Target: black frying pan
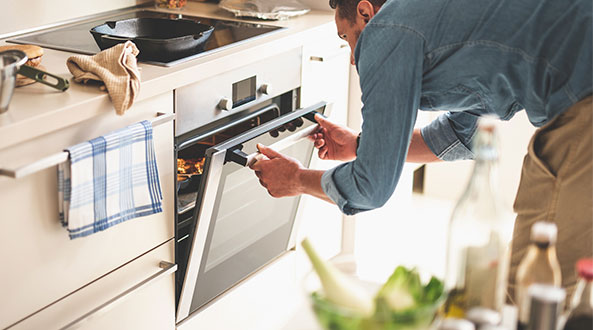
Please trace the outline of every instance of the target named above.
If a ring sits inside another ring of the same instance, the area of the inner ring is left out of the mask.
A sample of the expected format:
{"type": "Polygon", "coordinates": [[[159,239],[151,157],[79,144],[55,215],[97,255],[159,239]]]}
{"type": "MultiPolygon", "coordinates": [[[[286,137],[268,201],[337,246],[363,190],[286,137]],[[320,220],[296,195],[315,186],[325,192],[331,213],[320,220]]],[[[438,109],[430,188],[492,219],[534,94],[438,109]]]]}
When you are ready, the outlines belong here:
{"type": "Polygon", "coordinates": [[[109,21],[104,24],[94,27],[90,31],[99,47],[103,50],[128,40],[134,41],[140,52],[137,59],[141,60],[166,62],[189,56],[197,53],[201,50],[213,31],[215,27],[190,20],[184,19],[140,18],[133,18],[119,21],[109,21]]]}

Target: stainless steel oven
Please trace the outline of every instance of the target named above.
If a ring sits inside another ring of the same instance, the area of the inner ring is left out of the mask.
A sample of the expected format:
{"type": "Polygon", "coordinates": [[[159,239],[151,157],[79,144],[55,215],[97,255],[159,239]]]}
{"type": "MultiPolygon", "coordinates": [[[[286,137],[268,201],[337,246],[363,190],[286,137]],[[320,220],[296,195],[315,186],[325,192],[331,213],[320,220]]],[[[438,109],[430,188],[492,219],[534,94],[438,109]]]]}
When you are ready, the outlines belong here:
{"type": "Polygon", "coordinates": [[[178,322],[204,307],[209,302],[290,249],[295,246],[295,219],[300,197],[274,199],[262,188],[248,164],[256,157],[256,143],[262,143],[300,161],[304,166],[308,166],[313,153],[313,144],[305,138],[317,127],[313,117],[315,112],[323,113],[326,106],[325,101],[302,109],[299,104],[300,82],[300,49],[264,59],[249,66],[214,78],[208,82],[200,82],[175,92],[178,116],[176,143],[178,174],[177,179],[176,260],[179,266],[177,274],[178,322]]]}

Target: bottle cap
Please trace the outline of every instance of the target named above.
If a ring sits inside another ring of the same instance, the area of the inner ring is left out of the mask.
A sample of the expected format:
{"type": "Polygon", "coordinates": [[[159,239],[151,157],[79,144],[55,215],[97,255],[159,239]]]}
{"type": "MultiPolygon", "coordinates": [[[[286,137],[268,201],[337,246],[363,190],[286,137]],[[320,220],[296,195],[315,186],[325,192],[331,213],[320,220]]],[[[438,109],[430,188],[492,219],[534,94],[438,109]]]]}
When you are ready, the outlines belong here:
{"type": "Polygon", "coordinates": [[[587,258],[583,259],[580,259],[577,263],[577,271],[580,277],[581,277],[588,281],[593,281],[593,259],[591,258],[587,258]]]}
{"type": "Polygon", "coordinates": [[[531,230],[531,239],[533,242],[544,243],[549,243],[553,244],[556,242],[557,234],[557,227],[554,223],[550,222],[539,221],[532,225],[531,230]]]}
{"type": "Polygon", "coordinates": [[[550,285],[540,284],[533,284],[528,287],[528,295],[532,298],[542,302],[551,303],[560,303],[564,301],[566,294],[565,290],[561,288],[550,285]]]}
{"type": "Polygon", "coordinates": [[[493,310],[483,307],[475,307],[466,312],[465,318],[477,325],[496,325],[500,324],[501,320],[501,315],[497,312],[493,310]]]}
{"type": "Polygon", "coordinates": [[[478,330],[508,330],[508,328],[504,326],[500,325],[483,325],[485,326],[481,326],[478,330]]]}
{"type": "Polygon", "coordinates": [[[446,319],[442,320],[440,324],[438,329],[441,330],[475,330],[475,326],[469,321],[464,319],[452,318],[444,318],[446,319]]]}
{"type": "Polygon", "coordinates": [[[482,116],[478,119],[478,127],[489,131],[496,129],[496,127],[500,121],[499,117],[495,115],[491,114],[482,116]]]}

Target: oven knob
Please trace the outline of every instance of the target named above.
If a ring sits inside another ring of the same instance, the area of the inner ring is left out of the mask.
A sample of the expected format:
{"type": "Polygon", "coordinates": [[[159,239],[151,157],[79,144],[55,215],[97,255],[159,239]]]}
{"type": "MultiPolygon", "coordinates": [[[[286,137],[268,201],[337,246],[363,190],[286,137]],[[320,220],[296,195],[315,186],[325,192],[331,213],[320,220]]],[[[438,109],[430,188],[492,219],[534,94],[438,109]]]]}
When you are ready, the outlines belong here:
{"type": "Polygon", "coordinates": [[[272,93],[272,88],[270,84],[262,84],[260,87],[260,91],[262,94],[269,95],[272,93]]]}
{"type": "Polygon", "coordinates": [[[226,111],[231,110],[233,106],[233,101],[228,98],[224,98],[220,100],[218,104],[218,108],[221,110],[225,110],[226,111]]]}

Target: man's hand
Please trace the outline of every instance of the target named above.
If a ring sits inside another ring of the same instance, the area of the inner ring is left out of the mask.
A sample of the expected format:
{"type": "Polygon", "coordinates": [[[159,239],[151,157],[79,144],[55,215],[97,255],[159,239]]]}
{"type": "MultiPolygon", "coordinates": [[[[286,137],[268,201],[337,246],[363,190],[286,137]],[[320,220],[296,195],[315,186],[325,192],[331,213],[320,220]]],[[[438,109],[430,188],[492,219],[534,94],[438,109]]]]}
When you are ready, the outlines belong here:
{"type": "Polygon", "coordinates": [[[253,164],[249,167],[254,170],[256,175],[259,179],[261,185],[268,190],[268,193],[273,197],[281,197],[298,195],[302,193],[302,187],[299,176],[303,166],[295,159],[283,155],[268,147],[258,144],[257,147],[260,153],[266,156],[253,164]]]}
{"type": "Polygon", "coordinates": [[[334,160],[349,161],[356,158],[357,141],[357,133],[349,128],[338,125],[324,118],[324,117],[316,113],[315,118],[319,125],[319,129],[317,130],[308,137],[314,141],[314,146],[319,150],[318,152],[319,158],[327,160],[334,160]]]}

